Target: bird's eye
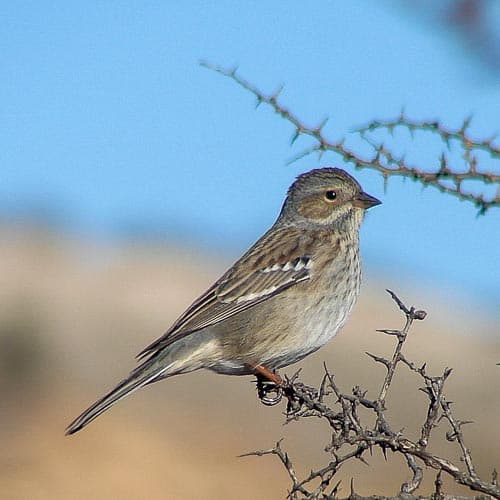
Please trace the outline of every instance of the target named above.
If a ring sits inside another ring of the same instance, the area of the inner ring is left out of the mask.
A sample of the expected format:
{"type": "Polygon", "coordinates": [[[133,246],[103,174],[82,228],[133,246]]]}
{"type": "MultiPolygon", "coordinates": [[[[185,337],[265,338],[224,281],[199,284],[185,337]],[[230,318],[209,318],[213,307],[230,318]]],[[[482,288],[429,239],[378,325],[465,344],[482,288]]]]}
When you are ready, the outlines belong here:
{"type": "Polygon", "coordinates": [[[335,200],[337,196],[336,192],[332,190],[327,190],[325,194],[325,198],[327,201],[331,201],[335,200]]]}

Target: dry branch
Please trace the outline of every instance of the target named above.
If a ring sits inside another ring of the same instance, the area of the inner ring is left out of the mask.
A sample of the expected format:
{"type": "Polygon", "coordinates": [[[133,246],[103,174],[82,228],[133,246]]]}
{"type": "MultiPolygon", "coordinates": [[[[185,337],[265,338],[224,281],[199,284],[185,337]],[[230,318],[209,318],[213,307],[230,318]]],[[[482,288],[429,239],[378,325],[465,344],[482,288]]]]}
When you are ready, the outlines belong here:
{"type": "Polygon", "coordinates": [[[345,139],[336,141],[326,138],[324,130],[327,120],[323,120],[318,126],[308,126],[301,119],[279,102],[280,89],[275,93],[267,95],[237,73],[237,69],[228,69],[201,61],[202,66],[226,76],[251,93],[257,98],[257,105],[266,104],[294,127],[292,144],[301,136],[311,137],[314,141],[312,146],[296,155],[291,161],[295,161],[316,152],[321,156],[326,152],[331,152],[340,157],[344,162],[353,164],[356,169],[365,168],[374,169],[381,173],[385,181],[392,176],[402,176],[421,183],[425,187],[431,186],[441,191],[454,196],[461,200],[472,202],[478,209],[478,214],[483,214],[492,207],[500,207],[500,173],[493,171],[484,171],[477,153],[484,152],[494,161],[500,160],[500,148],[494,144],[494,138],[478,140],[469,135],[470,118],[465,120],[459,129],[449,129],[437,121],[413,121],[402,112],[395,120],[382,121],[376,120],[354,130],[372,150],[368,157],[346,146],[345,139]],[[444,144],[448,151],[453,145],[457,144],[464,162],[461,167],[453,167],[449,156],[444,150],[436,160],[432,168],[409,164],[404,157],[397,154],[383,143],[377,142],[369,133],[380,130],[392,135],[394,128],[405,127],[412,135],[416,132],[426,133],[437,136],[444,144]],[[484,191],[479,193],[468,191],[464,185],[464,181],[480,181],[483,185],[492,184],[498,186],[497,192],[489,197],[484,191]]]}
{"type": "MultiPolygon", "coordinates": [[[[397,497],[409,499],[421,484],[425,469],[434,469],[437,473],[433,498],[443,498],[441,475],[448,475],[458,483],[475,491],[500,499],[500,491],[494,474],[491,482],[480,479],[474,467],[471,452],[465,442],[461,427],[470,421],[458,419],[453,413],[444,393],[444,386],[452,370],[448,368],[439,376],[429,376],[425,365],[418,367],[401,353],[414,321],[425,319],[426,313],[413,307],[407,308],[393,292],[388,291],[406,318],[404,328],[377,330],[383,334],[396,337],[397,343],[390,359],[367,353],[374,361],[380,363],[387,369],[376,398],[371,399],[359,387],[355,387],[350,394],[343,393],[336,383],[334,378],[325,365],[325,374],[318,389],[306,386],[298,381],[297,374],[286,380],[283,391],[288,400],[286,422],[312,417],[319,418],[327,424],[331,433],[331,441],[327,447],[330,462],[320,469],[311,471],[305,478],[299,478],[291,458],[282,447],[280,441],[271,449],[251,452],[245,455],[276,455],[287,472],[292,484],[289,493],[290,499],[330,499],[337,498],[339,482],[335,480],[337,472],[347,461],[360,460],[366,463],[365,454],[378,446],[385,455],[388,450],[403,456],[411,473],[411,480],[402,484],[397,497]],[[407,368],[424,382],[423,392],[428,396],[427,412],[420,428],[418,441],[414,441],[401,431],[395,431],[387,415],[386,397],[391,388],[396,371],[400,365],[407,368]],[[445,438],[457,443],[464,466],[430,452],[428,448],[432,432],[436,433],[441,421],[446,421],[449,427],[445,438]],[[367,425],[359,412],[360,407],[367,409],[376,417],[374,425],[367,425]]],[[[352,489],[350,498],[360,498],[352,489]]]]}

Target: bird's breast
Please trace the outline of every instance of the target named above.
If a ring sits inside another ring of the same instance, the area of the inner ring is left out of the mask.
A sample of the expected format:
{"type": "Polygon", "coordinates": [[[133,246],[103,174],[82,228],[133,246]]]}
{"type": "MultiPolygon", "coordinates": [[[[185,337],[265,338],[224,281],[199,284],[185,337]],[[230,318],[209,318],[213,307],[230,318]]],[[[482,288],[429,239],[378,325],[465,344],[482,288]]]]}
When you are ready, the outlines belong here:
{"type": "Polygon", "coordinates": [[[283,315],[289,318],[291,327],[282,335],[278,334],[282,349],[279,358],[270,364],[284,366],[299,360],[318,349],[334,337],[345,323],[355,303],[359,293],[361,275],[359,257],[355,247],[347,250],[342,258],[338,255],[329,261],[321,262],[313,268],[311,279],[294,287],[293,293],[289,294],[287,298],[283,297],[281,304],[283,315]]]}

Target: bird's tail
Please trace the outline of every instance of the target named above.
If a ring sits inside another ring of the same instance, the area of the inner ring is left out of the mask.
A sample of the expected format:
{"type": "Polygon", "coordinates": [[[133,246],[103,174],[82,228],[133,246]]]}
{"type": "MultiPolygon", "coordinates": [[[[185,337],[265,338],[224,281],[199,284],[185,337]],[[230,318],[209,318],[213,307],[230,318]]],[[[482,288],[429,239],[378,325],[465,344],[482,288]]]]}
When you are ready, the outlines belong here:
{"type": "Polygon", "coordinates": [[[66,435],[74,434],[80,430],[119,401],[138,389],[158,379],[173,375],[178,372],[173,372],[169,363],[165,363],[163,356],[158,356],[158,354],[147,360],[130,373],[130,375],[119,383],[116,387],[97,401],[72,422],[66,429],[66,435]]]}

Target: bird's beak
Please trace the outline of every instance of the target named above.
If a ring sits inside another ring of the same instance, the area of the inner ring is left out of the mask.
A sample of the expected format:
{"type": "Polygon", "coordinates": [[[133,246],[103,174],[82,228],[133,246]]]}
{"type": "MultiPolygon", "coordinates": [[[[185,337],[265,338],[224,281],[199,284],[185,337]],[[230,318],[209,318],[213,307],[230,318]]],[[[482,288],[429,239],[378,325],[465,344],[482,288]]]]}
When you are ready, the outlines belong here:
{"type": "Polygon", "coordinates": [[[381,201],[374,197],[362,191],[360,191],[353,200],[353,206],[360,208],[367,209],[381,204],[381,201]]]}

